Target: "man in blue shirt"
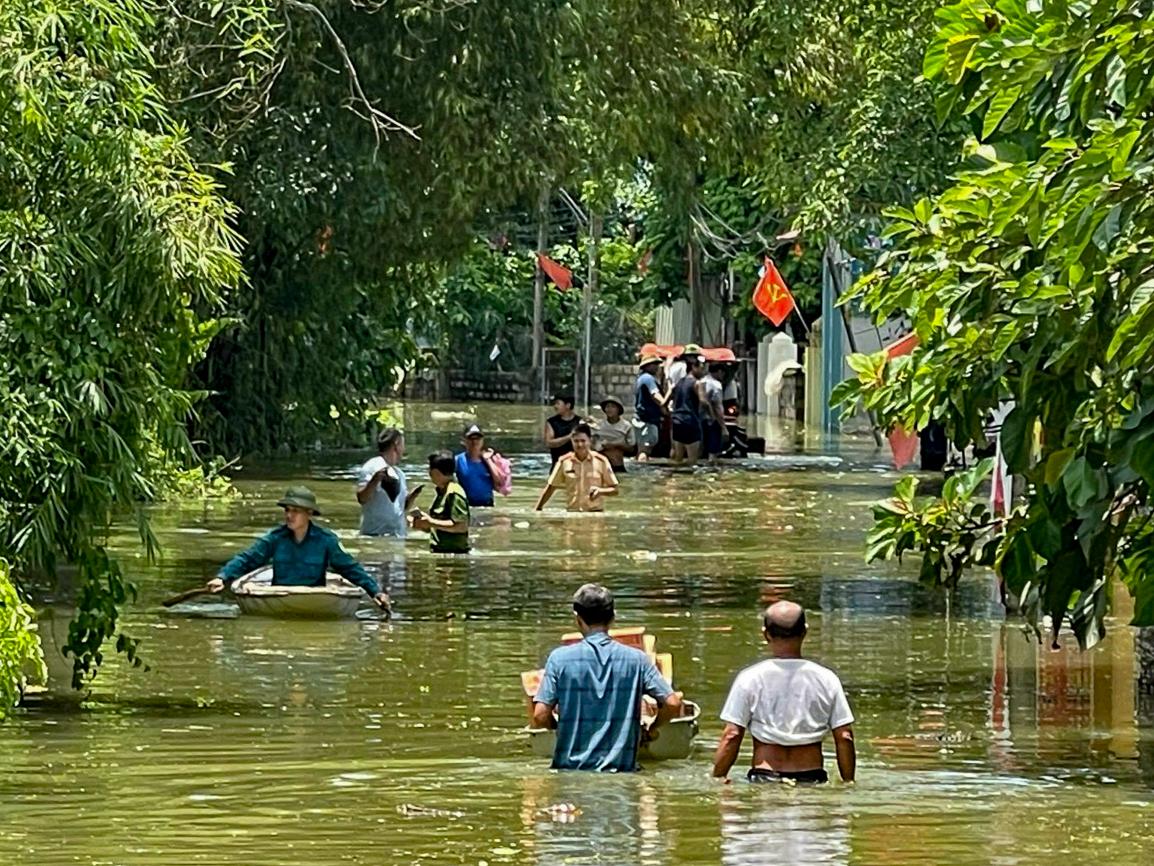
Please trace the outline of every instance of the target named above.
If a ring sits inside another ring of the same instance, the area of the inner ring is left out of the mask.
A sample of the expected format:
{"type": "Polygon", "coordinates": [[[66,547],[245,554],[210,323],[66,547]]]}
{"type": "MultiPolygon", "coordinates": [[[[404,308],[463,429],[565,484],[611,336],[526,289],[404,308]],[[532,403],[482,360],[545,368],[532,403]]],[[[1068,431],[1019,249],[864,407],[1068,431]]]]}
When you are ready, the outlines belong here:
{"type": "Polygon", "coordinates": [[[389,597],[356,560],[342,548],[335,534],[313,523],[312,516],[320,514],[315,495],[308,487],[291,487],[277,504],[285,509],[285,523],[267,533],[248,549],[234,556],[206,587],[212,592],[218,592],[241,576],[266,565],[273,564],[273,585],[323,586],[329,568],[363,589],[382,610],[389,611],[389,597]]]}
{"type": "Polygon", "coordinates": [[[646,462],[652,450],[659,440],[660,430],[664,417],[665,398],[662,394],[657,382],[656,373],[660,367],[661,359],[653,354],[642,358],[639,368],[640,372],[635,385],[635,413],[633,421],[638,462],[646,462]]]}
{"type": "Polygon", "coordinates": [[[465,492],[468,503],[471,507],[492,507],[494,503],[494,490],[500,479],[500,470],[494,464],[492,459],[494,452],[490,449],[486,449],[483,430],[474,422],[465,428],[462,438],[464,450],[455,456],[455,465],[457,480],[465,492]]]}
{"type": "Polygon", "coordinates": [[[642,695],[650,695],[661,707],[648,735],[680,712],[681,701],[645,653],[612,640],[607,632],[615,617],[613,595],[602,585],[589,583],[582,586],[574,596],[573,609],[584,640],[574,645],[559,647],[550,654],[534,702],[532,728],[545,728],[553,726],[553,710],[557,709],[557,739],[552,768],[626,772],[637,770],[637,753],[641,738],[640,716],[642,695]]]}

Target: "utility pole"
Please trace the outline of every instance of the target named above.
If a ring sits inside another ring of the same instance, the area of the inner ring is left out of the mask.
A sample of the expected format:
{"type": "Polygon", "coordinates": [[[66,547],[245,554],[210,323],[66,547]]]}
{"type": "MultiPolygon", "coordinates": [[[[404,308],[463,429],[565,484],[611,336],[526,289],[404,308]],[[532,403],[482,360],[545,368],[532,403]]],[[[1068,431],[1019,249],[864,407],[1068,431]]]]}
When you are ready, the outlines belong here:
{"type": "Polygon", "coordinates": [[[583,378],[584,404],[587,415],[591,413],[592,397],[590,392],[591,384],[591,333],[592,301],[599,284],[599,246],[602,230],[602,218],[591,213],[589,224],[588,263],[588,277],[586,281],[583,296],[584,333],[583,348],[583,359],[584,373],[583,378]]]}
{"type": "MultiPolygon", "coordinates": [[[[536,374],[542,362],[542,352],[544,340],[543,315],[543,298],[545,282],[545,274],[539,258],[536,263],[533,302],[533,320],[531,368],[534,380],[538,378],[536,374]]],[[[548,234],[548,221],[550,197],[549,186],[543,182],[538,202],[538,221],[537,252],[541,255],[547,254],[548,234]]]]}

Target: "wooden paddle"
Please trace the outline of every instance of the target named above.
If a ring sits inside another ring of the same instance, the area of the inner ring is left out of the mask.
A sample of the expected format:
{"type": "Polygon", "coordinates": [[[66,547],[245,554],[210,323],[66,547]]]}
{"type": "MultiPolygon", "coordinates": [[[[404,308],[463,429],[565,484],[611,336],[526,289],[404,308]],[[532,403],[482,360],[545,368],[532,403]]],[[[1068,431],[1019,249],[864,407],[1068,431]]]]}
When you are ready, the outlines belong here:
{"type": "Polygon", "coordinates": [[[212,591],[206,586],[199,587],[184,591],[168,598],[162,601],[162,605],[167,608],[175,605],[197,596],[204,594],[211,594],[212,591]]]}

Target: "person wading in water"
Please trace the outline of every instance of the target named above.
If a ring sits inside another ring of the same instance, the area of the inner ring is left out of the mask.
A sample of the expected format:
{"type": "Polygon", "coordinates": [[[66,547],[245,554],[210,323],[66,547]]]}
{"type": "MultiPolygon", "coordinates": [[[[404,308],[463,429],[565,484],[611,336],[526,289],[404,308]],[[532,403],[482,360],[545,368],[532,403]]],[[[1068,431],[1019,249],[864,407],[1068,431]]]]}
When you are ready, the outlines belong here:
{"type": "Polygon", "coordinates": [[[457,481],[465,491],[470,507],[492,507],[494,503],[494,492],[506,477],[494,460],[495,451],[486,448],[484,434],[479,424],[473,423],[466,426],[462,436],[463,451],[455,456],[455,468],[457,481]]]}
{"type": "Polygon", "coordinates": [[[273,585],[302,586],[324,586],[326,581],[326,572],[330,569],[363,589],[383,611],[390,610],[389,597],[355,559],[343,549],[334,533],[315,524],[311,517],[320,514],[315,495],[308,487],[290,487],[276,505],[284,508],[285,523],[269,532],[248,549],[232,558],[206,586],[212,593],[219,593],[236,579],[261,567],[273,564],[273,585]]]}
{"type": "Polygon", "coordinates": [[[470,549],[469,534],[470,511],[467,495],[455,478],[455,458],[449,450],[444,450],[428,455],[429,475],[437,491],[435,499],[428,514],[423,513],[419,508],[412,511],[414,529],[429,532],[431,553],[468,553],[470,549]]]}
{"type": "Polygon", "coordinates": [[[747,728],[754,739],[752,766],[747,775],[750,782],[825,783],[829,778],[823,766],[822,742],[826,734],[832,731],[839,771],[844,782],[855,781],[856,757],[852,727],[854,719],[838,676],[834,672],[801,656],[801,646],[807,631],[804,609],[796,603],[783,601],[770,606],[764,614],[764,636],[774,656],[744,669],[736,677],[720,716],[726,724],[714,757],[713,777],[725,779],[736,760],[747,728]]]}
{"type": "Polygon", "coordinates": [[[360,470],[356,495],[361,508],[360,533],[364,535],[405,537],[407,526],[406,515],[423,486],[418,484],[409,492],[405,475],[398,465],[404,453],[404,441],[402,433],[397,428],[388,428],[380,433],[377,440],[378,456],[367,461],[360,470]]]}
{"type": "Polygon", "coordinates": [[[572,434],[581,419],[573,412],[574,398],[572,394],[560,393],[553,398],[553,404],[556,414],[546,420],[543,432],[545,444],[550,450],[551,464],[555,465],[562,456],[573,451],[572,434]]]}
{"type": "Polygon", "coordinates": [[[572,435],[573,453],[564,455],[555,465],[535,507],[537,511],[541,511],[557,489],[563,488],[567,490],[567,507],[568,511],[585,512],[604,511],[604,498],[618,495],[619,483],[607,458],[602,454],[592,451],[592,429],[584,423],[577,425],[572,435]]]}
{"type": "Polygon", "coordinates": [[[573,598],[573,609],[583,641],[551,651],[534,702],[531,728],[553,728],[555,707],[557,736],[552,768],[626,772],[637,771],[637,753],[641,738],[640,716],[642,695],[649,695],[661,708],[647,732],[651,739],[655,730],[679,714],[682,702],[644,652],[614,641],[607,632],[615,617],[613,594],[602,585],[590,583],[579,588],[573,598]]]}
{"type": "Polygon", "coordinates": [[[671,395],[672,401],[671,422],[672,455],[674,462],[679,464],[686,460],[688,466],[693,466],[701,456],[702,442],[702,416],[704,403],[703,390],[699,378],[702,374],[703,361],[700,356],[688,356],[686,360],[686,373],[673,388],[671,395]]]}

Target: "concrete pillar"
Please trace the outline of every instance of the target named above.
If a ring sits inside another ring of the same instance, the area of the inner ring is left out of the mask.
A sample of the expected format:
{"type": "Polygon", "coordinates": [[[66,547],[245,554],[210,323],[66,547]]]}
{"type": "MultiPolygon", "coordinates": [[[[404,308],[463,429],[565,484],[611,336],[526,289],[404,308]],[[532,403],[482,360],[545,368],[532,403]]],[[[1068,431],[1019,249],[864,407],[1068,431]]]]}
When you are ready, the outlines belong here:
{"type": "Polygon", "coordinates": [[[792,338],[784,332],[779,332],[768,340],[766,351],[766,366],[761,377],[761,387],[766,396],[766,413],[771,417],[778,418],[781,414],[781,406],[780,395],[782,379],[785,370],[791,366],[796,366],[796,346],[792,338]]]}

